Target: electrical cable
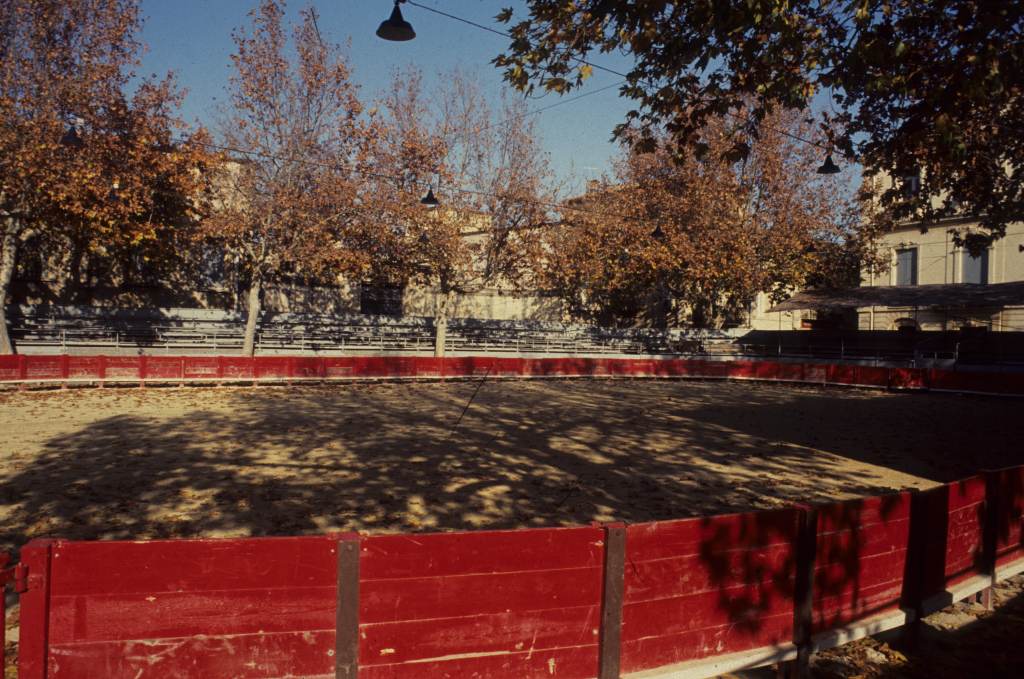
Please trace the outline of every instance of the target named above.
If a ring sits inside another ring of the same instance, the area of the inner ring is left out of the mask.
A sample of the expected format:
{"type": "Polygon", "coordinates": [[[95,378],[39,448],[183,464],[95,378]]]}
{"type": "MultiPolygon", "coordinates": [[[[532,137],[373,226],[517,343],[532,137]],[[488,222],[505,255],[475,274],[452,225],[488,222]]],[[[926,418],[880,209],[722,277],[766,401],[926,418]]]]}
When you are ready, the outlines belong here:
{"type": "MultiPolygon", "coordinates": [[[[511,34],[443,11],[423,5],[413,0],[404,0],[405,3],[419,8],[491,33],[507,38],[512,39],[511,34]]],[[[831,152],[831,147],[783,130],[764,125],[765,128],[795,140],[831,152]]],[[[589,66],[594,69],[614,75],[629,81],[630,75],[587,60],[580,57],[572,57],[577,62],[589,66]]],[[[726,111],[725,115],[747,123],[751,122],[748,118],[726,111]]],[[[640,80],[650,87],[655,86],[651,81],[640,80]]]]}

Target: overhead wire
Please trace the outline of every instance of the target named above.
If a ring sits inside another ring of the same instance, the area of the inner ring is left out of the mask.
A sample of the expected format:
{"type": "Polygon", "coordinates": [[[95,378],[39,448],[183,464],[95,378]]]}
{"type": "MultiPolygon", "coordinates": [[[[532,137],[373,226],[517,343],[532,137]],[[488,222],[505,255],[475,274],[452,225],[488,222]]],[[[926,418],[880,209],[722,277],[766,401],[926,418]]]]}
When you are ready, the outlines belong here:
{"type": "MultiPolygon", "coordinates": [[[[512,39],[512,35],[508,33],[441,10],[424,5],[413,0],[405,0],[405,3],[419,8],[491,33],[507,38],[512,39]]],[[[588,66],[594,69],[618,76],[628,82],[631,78],[628,74],[588,60],[581,57],[573,57],[574,61],[588,66]]],[[[765,128],[797,141],[825,150],[832,150],[829,146],[765,124],[765,128]]],[[[725,115],[747,123],[751,123],[748,118],[726,111],[725,115]]],[[[649,86],[655,86],[650,80],[641,80],[649,86]]]]}
{"type": "MultiPolygon", "coordinates": [[[[594,90],[563,99],[542,107],[514,115],[481,128],[485,130],[515,120],[542,113],[560,106],[566,105],[625,84],[630,79],[627,74],[579,57],[573,57],[577,62],[624,79],[594,90]]],[[[225,152],[284,162],[292,162],[335,169],[344,169],[343,165],[298,158],[288,158],[267,152],[190,139],[176,138],[177,143],[190,143],[225,152]]],[[[566,203],[521,198],[514,201],[520,204],[531,204],[560,211],[571,211],[605,217],[612,217],[624,220],[636,220],[633,216],[612,212],[595,210],[566,203]]],[[[407,4],[481,30],[507,38],[511,38],[510,33],[410,0],[405,0],[407,4]]],[[[502,195],[492,192],[458,186],[446,186],[443,190],[453,193],[500,199],[502,195]]],[[[358,169],[358,173],[368,177],[398,181],[410,181],[405,177],[358,169]]],[[[818,143],[770,126],[764,127],[798,141],[821,148],[826,148],[818,143]]],[[[421,180],[412,180],[416,185],[431,188],[432,182],[421,180]]],[[[748,122],[746,118],[727,112],[730,117],[748,122]]],[[[319,26],[317,31],[319,39],[319,26]]]]}

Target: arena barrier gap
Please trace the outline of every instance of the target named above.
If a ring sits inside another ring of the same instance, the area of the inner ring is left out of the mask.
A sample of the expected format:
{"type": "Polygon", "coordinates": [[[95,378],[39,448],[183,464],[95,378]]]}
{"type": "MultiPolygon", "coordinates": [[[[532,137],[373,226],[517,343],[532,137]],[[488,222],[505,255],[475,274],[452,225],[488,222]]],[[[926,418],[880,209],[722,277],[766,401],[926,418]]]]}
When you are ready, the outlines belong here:
{"type": "Polygon", "coordinates": [[[20,594],[19,679],[270,678],[427,679],[446,677],[666,678],[703,677],[779,662],[800,677],[811,652],[915,621],[954,601],[989,593],[994,583],[1024,570],[1024,466],[988,472],[935,488],[825,504],[629,525],[614,523],[580,527],[390,535],[343,533],[304,537],[84,542],[35,539],[22,549],[16,567],[0,559],[0,580],[20,594]]]}
{"type": "Polygon", "coordinates": [[[24,386],[62,385],[240,383],[284,383],[363,379],[436,379],[487,376],[497,378],[574,377],[645,377],[756,380],[899,390],[937,391],[1009,396],[1024,396],[1024,372],[971,371],[878,367],[849,364],[799,363],[771,361],[681,359],[677,358],[562,358],[378,356],[358,357],[261,356],[151,356],[4,355],[0,357],[0,382],[24,386]]]}

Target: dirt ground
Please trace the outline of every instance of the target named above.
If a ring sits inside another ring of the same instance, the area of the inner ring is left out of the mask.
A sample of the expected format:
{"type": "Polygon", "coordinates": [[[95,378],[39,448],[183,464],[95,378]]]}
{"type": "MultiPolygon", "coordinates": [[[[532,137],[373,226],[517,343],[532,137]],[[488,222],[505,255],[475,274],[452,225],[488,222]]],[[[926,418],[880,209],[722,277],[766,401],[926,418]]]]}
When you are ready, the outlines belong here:
{"type": "Polygon", "coordinates": [[[569,380],[426,383],[359,383],[297,387],[98,389],[0,393],[0,548],[14,548],[39,535],[89,539],[298,534],[340,529],[410,531],[580,524],[595,520],[643,521],[775,506],[788,502],[850,497],[950,480],[984,467],[1023,463],[1019,400],[716,382],[629,380],[569,380]]]}
{"type": "Polygon", "coordinates": [[[993,587],[995,611],[988,611],[976,602],[960,602],[924,618],[914,630],[897,629],[874,638],[870,637],[817,654],[812,660],[812,674],[817,679],[961,679],[965,677],[992,679],[1019,679],[1024,676],[1024,655],[1019,644],[1024,637],[1024,576],[1015,576],[993,587]]]}

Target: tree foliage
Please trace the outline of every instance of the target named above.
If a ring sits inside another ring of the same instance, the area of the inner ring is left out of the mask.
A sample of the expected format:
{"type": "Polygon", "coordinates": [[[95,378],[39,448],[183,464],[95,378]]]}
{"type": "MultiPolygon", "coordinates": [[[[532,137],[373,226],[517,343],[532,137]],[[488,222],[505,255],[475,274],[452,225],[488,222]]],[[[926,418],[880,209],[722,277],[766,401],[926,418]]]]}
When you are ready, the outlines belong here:
{"type": "Polygon", "coordinates": [[[195,197],[202,188],[202,173],[197,171],[207,158],[197,146],[179,143],[185,129],[175,115],[181,96],[172,77],[142,79],[131,89],[141,45],[134,38],[141,25],[135,0],[0,0],[0,217],[3,236],[0,257],[0,353],[12,352],[3,311],[20,246],[28,241],[59,250],[74,242],[86,250],[125,248],[155,242],[160,234],[197,218],[195,197]],[[64,136],[73,124],[78,140],[64,136]]]}
{"type": "Polygon", "coordinates": [[[393,242],[401,251],[380,260],[397,264],[394,269],[381,269],[405,282],[416,282],[437,289],[435,322],[442,335],[448,307],[454,295],[478,292],[487,288],[522,290],[532,282],[541,247],[540,227],[550,220],[550,207],[557,194],[548,162],[522,99],[502,99],[497,107],[490,105],[477,80],[458,69],[438,79],[443,83],[428,96],[422,88],[422,74],[414,69],[397,72],[383,101],[385,136],[381,157],[396,191],[423,191],[430,185],[443,203],[435,210],[424,209],[416,196],[396,195],[390,200],[399,235],[393,242]]]}
{"type": "MultiPolygon", "coordinates": [[[[585,60],[607,53],[625,53],[635,59],[621,92],[639,104],[615,132],[620,139],[640,129],[638,139],[648,150],[664,130],[680,148],[701,151],[701,132],[712,118],[745,109],[753,130],[776,108],[807,111],[818,94],[831,100],[824,129],[832,144],[871,175],[888,174],[896,178],[921,173],[921,191],[903,192],[898,183],[878,193],[880,223],[909,219],[934,220],[965,212],[977,216],[986,231],[967,240],[974,251],[1004,233],[1006,223],[1020,218],[1024,204],[1024,89],[1024,4],[975,0],[698,0],[692,2],[595,0],[526,0],[528,16],[520,20],[507,9],[498,18],[511,24],[512,43],[496,60],[510,83],[528,92],[537,87],[562,93],[580,85],[593,69],[585,60]]],[[[737,144],[727,152],[745,154],[747,149],[737,144]]]]}
{"type": "Polygon", "coordinates": [[[820,285],[849,283],[834,279],[845,271],[833,267],[841,254],[860,263],[870,252],[870,238],[858,223],[855,201],[843,198],[837,180],[813,173],[817,154],[785,134],[809,134],[797,115],[782,113],[770,115],[771,127],[755,139],[743,134],[731,117],[714,118],[700,131],[699,140],[710,149],[703,159],[678,158],[667,135],[658,140],[654,151],[645,152],[632,145],[619,160],[615,180],[575,201],[577,210],[566,210],[563,225],[547,231],[547,259],[543,270],[547,289],[563,296],[575,316],[609,325],[644,323],[659,326],[690,323],[698,327],[718,326],[746,311],[759,292],[778,298],[813,279],[820,285]],[[739,135],[751,146],[743,160],[729,161],[727,152],[739,135]]]}
{"type": "Polygon", "coordinates": [[[315,9],[306,8],[290,35],[284,19],[284,2],[265,0],[251,13],[252,29],[236,31],[228,111],[220,131],[229,159],[217,176],[216,200],[200,230],[201,238],[224,250],[226,257],[238,265],[249,286],[244,353],[252,354],[264,285],[285,276],[337,283],[342,274],[358,279],[371,269],[371,251],[361,246],[368,230],[380,223],[369,219],[363,205],[372,200],[364,174],[372,167],[379,131],[373,120],[367,120],[342,49],[324,40],[319,31],[315,9]]]}

